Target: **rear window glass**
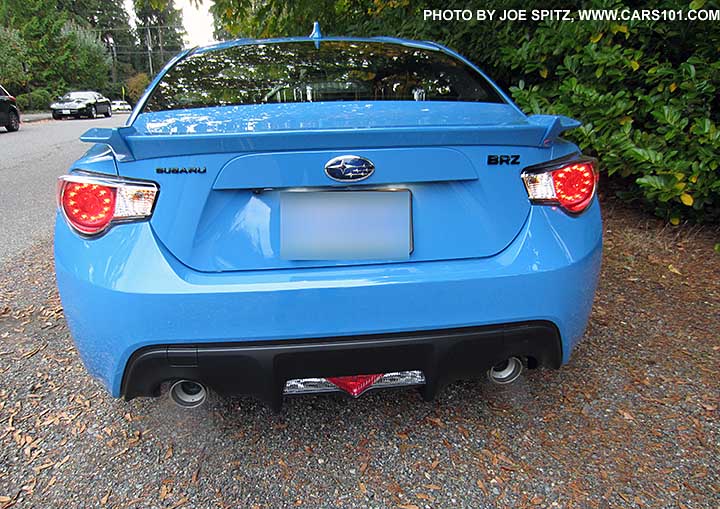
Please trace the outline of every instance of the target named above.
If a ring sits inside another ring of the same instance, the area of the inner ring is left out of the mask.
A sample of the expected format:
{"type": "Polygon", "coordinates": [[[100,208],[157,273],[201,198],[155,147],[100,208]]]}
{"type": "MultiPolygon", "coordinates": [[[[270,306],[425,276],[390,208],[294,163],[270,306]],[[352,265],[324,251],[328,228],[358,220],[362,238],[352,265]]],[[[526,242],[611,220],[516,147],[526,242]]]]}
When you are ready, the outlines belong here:
{"type": "Polygon", "coordinates": [[[314,42],[300,42],[237,46],[195,54],[181,61],[169,70],[153,91],[144,110],[153,111],[233,105],[335,101],[431,101],[504,102],[484,77],[459,60],[442,52],[391,43],[342,41],[323,41],[317,48],[314,42]]]}

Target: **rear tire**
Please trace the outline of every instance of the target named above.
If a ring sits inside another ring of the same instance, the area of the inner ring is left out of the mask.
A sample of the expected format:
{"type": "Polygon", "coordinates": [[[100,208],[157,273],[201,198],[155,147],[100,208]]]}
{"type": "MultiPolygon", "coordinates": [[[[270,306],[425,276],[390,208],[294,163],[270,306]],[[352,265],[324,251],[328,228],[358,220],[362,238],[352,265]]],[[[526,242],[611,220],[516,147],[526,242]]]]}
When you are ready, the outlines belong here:
{"type": "Polygon", "coordinates": [[[52,114],[52,118],[55,120],[62,120],[62,116],[61,115],[54,112],[52,114]]]}
{"type": "Polygon", "coordinates": [[[97,116],[97,110],[95,105],[92,105],[90,109],[89,118],[91,119],[95,119],[97,116]]]}
{"type": "Polygon", "coordinates": [[[20,122],[19,115],[14,111],[10,111],[9,116],[9,123],[5,126],[8,132],[14,132],[19,130],[20,126],[20,122]]]}
{"type": "Polygon", "coordinates": [[[109,107],[108,105],[107,110],[104,114],[105,117],[108,118],[112,117],[112,110],[110,106],[109,107]]]}

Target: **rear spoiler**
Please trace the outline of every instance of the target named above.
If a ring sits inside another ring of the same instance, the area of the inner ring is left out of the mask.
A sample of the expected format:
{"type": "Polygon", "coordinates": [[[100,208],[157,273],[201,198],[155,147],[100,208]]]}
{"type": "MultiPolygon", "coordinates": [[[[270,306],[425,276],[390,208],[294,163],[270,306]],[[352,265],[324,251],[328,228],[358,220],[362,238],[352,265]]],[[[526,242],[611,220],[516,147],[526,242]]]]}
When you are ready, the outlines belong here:
{"type": "MultiPolygon", "coordinates": [[[[195,153],[211,153],[228,151],[283,150],[340,149],[348,148],[346,139],[347,129],[324,129],[297,131],[279,131],[199,134],[143,134],[131,126],[115,128],[92,128],[79,138],[84,142],[108,145],[119,163],[141,159],[195,153]]],[[[533,115],[527,118],[527,124],[509,124],[470,126],[449,126],[445,127],[425,126],[357,129],[352,130],[360,146],[368,148],[392,145],[397,142],[407,147],[410,139],[419,146],[476,144],[532,146],[546,148],[563,132],[580,126],[581,122],[562,115],[533,115]],[[376,136],[382,131],[382,136],[376,136]]]]}
{"type": "Polygon", "coordinates": [[[80,140],[87,143],[102,144],[109,146],[113,152],[117,161],[122,162],[130,161],[134,160],[134,156],[129,146],[126,141],[125,137],[132,134],[137,134],[137,131],[132,127],[122,127],[118,128],[93,128],[81,135],[80,140]]]}
{"type": "Polygon", "coordinates": [[[562,132],[579,127],[583,124],[579,121],[563,115],[548,115],[536,114],[528,117],[528,121],[533,124],[541,126],[546,126],[546,130],[541,143],[540,146],[545,147],[549,146],[562,132]]]}

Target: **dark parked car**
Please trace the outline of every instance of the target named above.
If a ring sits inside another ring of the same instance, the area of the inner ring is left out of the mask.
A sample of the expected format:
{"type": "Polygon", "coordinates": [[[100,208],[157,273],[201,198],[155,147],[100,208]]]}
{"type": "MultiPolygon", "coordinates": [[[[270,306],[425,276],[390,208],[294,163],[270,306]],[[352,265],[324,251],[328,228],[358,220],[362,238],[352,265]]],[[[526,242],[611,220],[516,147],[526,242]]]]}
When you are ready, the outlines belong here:
{"type": "Polygon", "coordinates": [[[90,91],[68,92],[51,105],[52,115],[54,119],[60,119],[66,117],[80,118],[84,116],[90,118],[95,118],[98,114],[102,114],[106,117],[112,117],[112,112],[111,103],[109,99],[96,92],[90,91]]]}
{"type": "Polygon", "coordinates": [[[0,126],[4,126],[10,133],[18,130],[20,126],[20,116],[15,97],[11,95],[0,85],[0,126]]]}

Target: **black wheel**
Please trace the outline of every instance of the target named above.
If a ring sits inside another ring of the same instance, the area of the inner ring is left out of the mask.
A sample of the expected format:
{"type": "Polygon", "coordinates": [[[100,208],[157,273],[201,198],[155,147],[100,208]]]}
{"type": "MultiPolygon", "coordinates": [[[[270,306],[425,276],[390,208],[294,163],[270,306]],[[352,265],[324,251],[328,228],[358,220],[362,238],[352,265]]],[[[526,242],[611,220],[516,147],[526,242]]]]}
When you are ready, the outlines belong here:
{"type": "Polygon", "coordinates": [[[104,114],[104,115],[106,118],[110,118],[112,115],[112,110],[110,106],[108,104],[107,109],[107,110],[104,114]]]}
{"type": "Polygon", "coordinates": [[[6,126],[7,131],[12,132],[18,131],[20,127],[20,120],[18,114],[14,111],[9,111],[9,122],[6,126]]]}
{"type": "Polygon", "coordinates": [[[52,118],[55,120],[61,120],[62,118],[62,116],[61,115],[56,113],[57,112],[53,112],[52,114],[52,118]]]}
{"type": "Polygon", "coordinates": [[[94,119],[96,118],[97,114],[97,110],[95,105],[92,105],[90,109],[89,118],[94,119]]]}

